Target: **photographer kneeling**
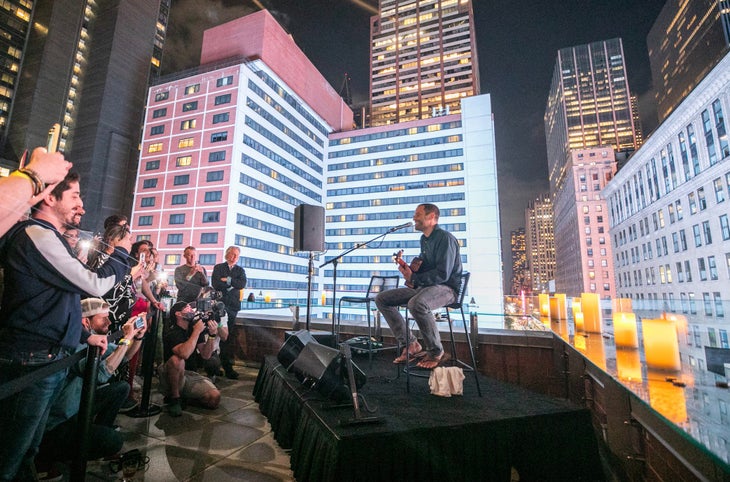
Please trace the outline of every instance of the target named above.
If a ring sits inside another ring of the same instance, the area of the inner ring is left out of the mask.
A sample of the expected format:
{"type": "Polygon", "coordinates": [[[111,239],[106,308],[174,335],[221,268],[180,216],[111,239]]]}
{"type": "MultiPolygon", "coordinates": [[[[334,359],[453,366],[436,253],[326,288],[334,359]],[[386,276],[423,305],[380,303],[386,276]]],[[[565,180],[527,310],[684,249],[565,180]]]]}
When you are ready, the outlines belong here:
{"type": "Polygon", "coordinates": [[[214,409],[218,407],[220,400],[220,393],[211,380],[197,373],[195,363],[196,357],[192,355],[197,351],[203,360],[209,359],[215,347],[218,328],[218,323],[210,318],[206,323],[200,319],[201,313],[197,313],[186,302],[176,302],[170,310],[170,326],[163,339],[164,362],[159,371],[160,389],[168,400],[168,413],[176,418],[182,414],[181,397],[188,401],[194,402],[206,408],[214,409]]]}

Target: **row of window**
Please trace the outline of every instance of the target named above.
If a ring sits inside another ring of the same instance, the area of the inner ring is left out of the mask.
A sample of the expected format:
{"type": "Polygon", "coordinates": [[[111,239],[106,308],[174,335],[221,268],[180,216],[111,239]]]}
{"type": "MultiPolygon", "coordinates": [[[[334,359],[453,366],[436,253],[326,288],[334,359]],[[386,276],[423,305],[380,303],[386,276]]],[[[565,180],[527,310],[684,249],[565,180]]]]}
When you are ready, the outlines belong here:
{"type": "MultiPolygon", "coordinates": [[[[630,271],[621,272],[618,277],[619,287],[625,287],[650,285],[661,284],[673,284],[671,263],[658,266],[658,276],[654,266],[630,271]]],[[[703,257],[697,258],[697,272],[700,281],[715,281],[719,279],[718,267],[715,256],[708,256],[707,258],[703,257]]],[[[690,260],[684,260],[675,262],[676,271],[678,283],[689,283],[693,281],[693,273],[690,260]]],[[[727,275],[730,279],[730,253],[726,254],[727,275]]]]}
{"type": "MultiPolygon", "coordinates": [[[[218,88],[230,85],[232,85],[233,81],[233,74],[228,76],[222,77],[216,80],[216,87],[218,88]]],[[[185,95],[189,95],[201,92],[200,91],[200,83],[196,83],[185,87],[184,92],[185,95]]],[[[169,99],[170,91],[169,90],[156,93],[155,98],[155,102],[163,101],[169,99]]]]}
{"type": "MultiPolygon", "coordinates": [[[[208,162],[215,162],[224,161],[226,158],[226,150],[221,151],[213,151],[208,153],[208,162]]],[[[192,156],[188,155],[176,157],[175,167],[184,167],[192,165],[192,156]]],[[[161,161],[157,159],[155,160],[146,161],[145,166],[145,171],[152,171],[160,169],[161,161]]]]}
{"type": "MultiPolygon", "coordinates": [[[[622,297],[631,298],[643,304],[647,304],[644,308],[652,311],[661,310],[668,310],[676,313],[678,310],[674,292],[666,293],[662,293],[662,298],[660,302],[658,293],[641,293],[626,293],[619,295],[622,297]]],[[[702,292],[704,312],[705,316],[723,318],[725,310],[722,297],[720,292],[702,292]]],[[[697,306],[696,297],[694,292],[680,292],[680,304],[679,308],[682,313],[695,315],[698,313],[697,306]]],[[[710,346],[717,346],[717,342],[714,338],[714,328],[708,327],[708,335],[710,335],[710,346]]],[[[700,340],[699,333],[699,327],[696,325],[694,329],[695,333],[694,339],[696,346],[703,346],[700,340]]],[[[723,348],[729,348],[726,330],[720,330],[722,338],[724,335],[723,348]]],[[[692,343],[688,332],[688,344],[692,346],[692,343]]]]}
{"type": "MultiPolygon", "coordinates": [[[[209,191],[204,193],[204,202],[218,202],[222,200],[222,191],[209,191]]],[[[183,205],[187,204],[188,198],[188,194],[174,194],[171,198],[171,205],[183,205]]],[[[140,203],[140,207],[155,207],[157,198],[154,195],[149,197],[142,197],[140,203]]]]}
{"type": "MultiPolygon", "coordinates": [[[[202,212],[202,223],[216,223],[220,222],[220,211],[202,212]]],[[[170,214],[168,221],[170,225],[184,225],[186,222],[186,213],[176,213],[174,214],[170,214]]],[[[141,215],[138,219],[137,226],[152,226],[154,215],[141,215]]]]}
{"type": "Polygon", "coordinates": [[[367,154],[388,151],[416,148],[421,148],[436,145],[462,142],[463,139],[461,134],[455,134],[449,136],[415,140],[397,143],[374,145],[352,149],[331,152],[327,155],[329,159],[344,157],[350,157],[367,154]]]}
{"type": "MultiPolygon", "coordinates": [[[[210,143],[222,142],[228,139],[228,131],[224,131],[220,132],[210,133],[210,143]]],[[[178,148],[182,149],[186,148],[190,148],[195,146],[195,137],[189,137],[187,138],[182,138],[178,140],[178,148]]],[[[148,153],[152,153],[161,152],[164,147],[164,142],[158,142],[149,144],[148,149],[148,153]]]]}
{"type": "MultiPolygon", "coordinates": [[[[208,171],[206,174],[206,182],[216,182],[224,180],[225,171],[220,170],[218,171],[208,171]]],[[[176,186],[186,185],[190,184],[190,174],[182,174],[173,176],[173,185],[176,186]]],[[[158,178],[148,178],[143,180],[142,189],[150,189],[158,187],[158,178]]]]}

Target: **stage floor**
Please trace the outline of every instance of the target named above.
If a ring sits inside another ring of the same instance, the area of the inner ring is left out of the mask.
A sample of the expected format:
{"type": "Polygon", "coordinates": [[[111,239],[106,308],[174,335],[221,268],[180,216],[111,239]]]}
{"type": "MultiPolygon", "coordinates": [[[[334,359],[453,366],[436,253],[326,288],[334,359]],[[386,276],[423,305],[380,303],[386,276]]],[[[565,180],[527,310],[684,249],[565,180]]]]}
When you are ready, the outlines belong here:
{"type": "Polygon", "coordinates": [[[254,395],[262,413],[268,417],[278,443],[285,449],[291,449],[292,470],[298,481],[385,480],[418,480],[509,481],[516,473],[520,480],[604,480],[589,411],[562,400],[541,395],[485,377],[480,377],[483,397],[478,396],[473,375],[465,372],[464,395],[446,398],[430,395],[427,378],[411,377],[410,393],[406,393],[405,374],[396,379],[397,371],[391,361],[392,353],[384,353],[374,359],[372,368],[368,369],[367,358],[355,358],[355,362],[368,377],[360,392],[368,406],[361,404],[363,416],[378,417],[379,423],[348,425],[354,418],[352,407],[332,408],[333,402],[305,387],[272,356],[265,358],[254,389],[254,395]]]}

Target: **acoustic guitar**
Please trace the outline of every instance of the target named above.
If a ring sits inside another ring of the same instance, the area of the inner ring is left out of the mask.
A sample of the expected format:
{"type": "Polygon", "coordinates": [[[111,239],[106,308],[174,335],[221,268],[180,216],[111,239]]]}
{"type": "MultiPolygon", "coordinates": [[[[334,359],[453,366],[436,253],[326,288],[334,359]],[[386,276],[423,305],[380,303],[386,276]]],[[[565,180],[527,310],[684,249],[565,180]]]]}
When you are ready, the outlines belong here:
{"type": "MultiPolygon", "coordinates": [[[[396,263],[400,266],[405,267],[409,267],[412,272],[417,272],[422,264],[422,259],[417,256],[412,259],[410,264],[406,263],[402,258],[403,250],[401,250],[393,254],[393,258],[396,263]]],[[[406,286],[413,288],[414,287],[411,282],[406,282],[406,286]]]]}

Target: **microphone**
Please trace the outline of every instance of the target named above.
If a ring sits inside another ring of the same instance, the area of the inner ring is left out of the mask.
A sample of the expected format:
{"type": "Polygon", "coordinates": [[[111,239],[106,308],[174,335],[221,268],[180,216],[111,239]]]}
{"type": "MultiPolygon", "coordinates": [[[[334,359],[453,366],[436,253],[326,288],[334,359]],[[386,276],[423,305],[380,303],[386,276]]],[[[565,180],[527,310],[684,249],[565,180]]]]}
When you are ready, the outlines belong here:
{"type": "Polygon", "coordinates": [[[405,223],[398,226],[393,227],[388,230],[389,233],[392,232],[402,229],[407,228],[413,226],[413,223],[411,222],[407,222],[409,223],[405,223]]]}

